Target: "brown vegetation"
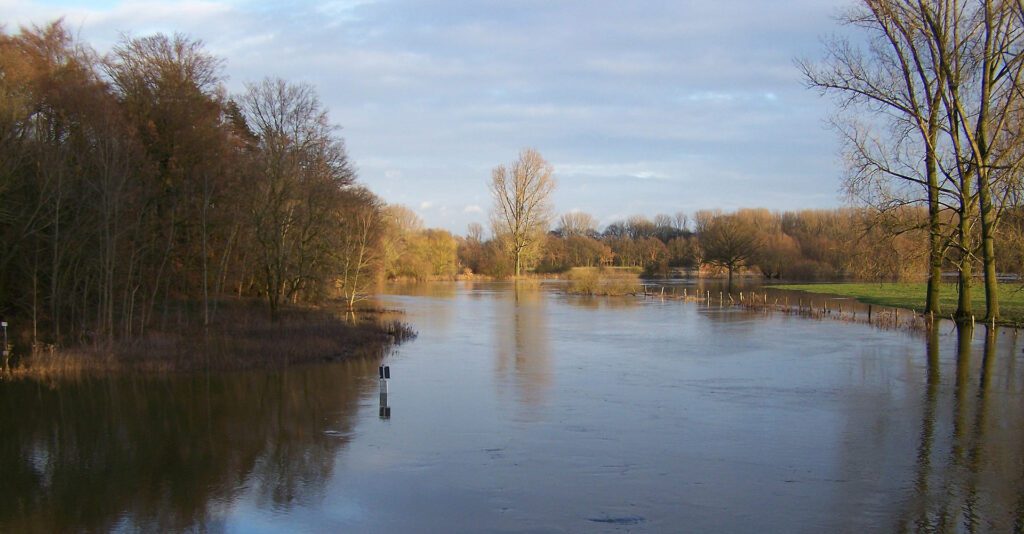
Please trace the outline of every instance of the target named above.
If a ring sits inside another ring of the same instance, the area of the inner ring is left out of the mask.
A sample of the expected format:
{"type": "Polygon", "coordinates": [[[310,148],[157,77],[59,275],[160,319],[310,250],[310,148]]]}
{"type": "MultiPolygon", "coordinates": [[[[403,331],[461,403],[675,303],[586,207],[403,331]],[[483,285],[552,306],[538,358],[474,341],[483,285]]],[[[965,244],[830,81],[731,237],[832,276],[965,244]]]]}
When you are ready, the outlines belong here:
{"type": "MultiPolygon", "coordinates": [[[[221,304],[226,296],[264,300],[270,321],[288,307],[317,305],[342,296],[350,309],[364,297],[379,273],[383,218],[381,202],[357,183],[342,141],[311,86],[272,79],[248,85],[242,94],[229,96],[222,84],[222,61],[205,50],[202,43],[180,36],[125,37],[102,59],[58,22],[42,27],[22,28],[18,34],[0,33],[0,316],[9,323],[17,353],[26,354],[46,345],[56,347],[54,362],[92,347],[117,347],[118,354],[131,347],[173,346],[179,355],[244,352],[244,336],[253,336],[264,349],[270,349],[269,325],[239,330],[221,304]],[[184,313],[210,336],[167,335],[166,327],[184,313]],[[230,345],[210,351],[191,350],[196,339],[230,345]]],[[[290,311],[288,323],[299,337],[301,316],[329,332],[329,323],[290,311]]],[[[347,330],[335,332],[351,342],[359,341],[347,330]]],[[[244,324],[255,325],[255,310],[244,324]]]]}
{"type": "Polygon", "coordinates": [[[363,356],[375,356],[395,344],[415,337],[416,333],[394,317],[394,312],[375,313],[371,310],[352,315],[340,309],[316,309],[285,306],[280,310],[276,320],[271,320],[259,303],[251,300],[222,302],[217,321],[205,328],[197,321],[191,323],[183,318],[193,315],[187,310],[180,310],[183,322],[167,330],[150,329],[145,336],[112,344],[98,343],[67,349],[51,346],[37,346],[35,351],[6,372],[6,376],[40,378],[125,370],[147,372],[237,369],[256,367],[277,367],[363,356]]]}
{"type": "Polygon", "coordinates": [[[598,296],[615,296],[636,295],[643,292],[643,288],[640,283],[638,271],[627,269],[582,267],[577,267],[570,270],[566,275],[569,282],[568,292],[574,294],[598,296]]]}

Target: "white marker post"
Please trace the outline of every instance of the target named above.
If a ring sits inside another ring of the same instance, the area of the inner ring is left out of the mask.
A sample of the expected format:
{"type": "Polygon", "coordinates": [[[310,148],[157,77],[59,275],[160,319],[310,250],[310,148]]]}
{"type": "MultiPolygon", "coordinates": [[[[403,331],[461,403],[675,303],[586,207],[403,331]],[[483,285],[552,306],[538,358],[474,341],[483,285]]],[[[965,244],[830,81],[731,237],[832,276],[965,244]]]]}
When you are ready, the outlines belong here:
{"type": "Polygon", "coordinates": [[[379,366],[379,376],[380,394],[388,394],[388,381],[390,378],[390,371],[389,366],[379,366]]]}
{"type": "Polygon", "coordinates": [[[391,413],[391,409],[388,404],[388,381],[390,378],[390,370],[389,366],[379,366],[380,399],[379,414],[380,419],[385,420],[390,419],[391,413]]]}

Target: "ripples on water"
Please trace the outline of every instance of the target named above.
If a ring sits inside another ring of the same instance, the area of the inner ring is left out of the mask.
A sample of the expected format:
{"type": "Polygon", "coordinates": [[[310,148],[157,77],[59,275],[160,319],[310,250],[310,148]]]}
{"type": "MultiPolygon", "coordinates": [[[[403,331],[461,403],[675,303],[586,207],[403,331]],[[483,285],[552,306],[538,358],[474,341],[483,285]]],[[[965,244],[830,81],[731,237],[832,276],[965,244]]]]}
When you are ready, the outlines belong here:
{"type": "Polygon", "coordinates": [[[392,373],[387,401],[378,397],[377,361],[355,361],[274,371],[80,380],[58,383],[0,382],[0,532],[127,531],[527,531],[1014,531],[1024,527],[1024,368],[1017,333],[958,332],[947,324],[931,335],[654,299],[596,299],[563,295],[554,284],[515,290],[510,283],[458,283],[399,288],[382,300],[384,306],[401,308],[421,336],[385,359],[392,373]]]}

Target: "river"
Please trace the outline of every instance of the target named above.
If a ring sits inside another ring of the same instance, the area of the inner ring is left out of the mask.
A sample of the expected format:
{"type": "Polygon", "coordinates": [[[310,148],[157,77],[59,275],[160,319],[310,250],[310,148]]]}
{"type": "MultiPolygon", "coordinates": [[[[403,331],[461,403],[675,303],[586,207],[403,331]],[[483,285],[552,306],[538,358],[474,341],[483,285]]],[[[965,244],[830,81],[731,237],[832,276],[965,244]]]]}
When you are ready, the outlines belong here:
{"type": "Polygon", "coordinates": [[[1018,531],[1024,527],[1024,358],[1016,330],[960,332],[945,322],[930,333],[653,298],[589,298],[566,295],[558,283],[528,284],[459,282],[392,288],[379,304],[401,309],[420,337],[381,357],[391,372],[386,400],[379,396],[377,359],[259,371],[0,383],[0,532],[131,531],[317,532],[853,532],[1018,531]]]}

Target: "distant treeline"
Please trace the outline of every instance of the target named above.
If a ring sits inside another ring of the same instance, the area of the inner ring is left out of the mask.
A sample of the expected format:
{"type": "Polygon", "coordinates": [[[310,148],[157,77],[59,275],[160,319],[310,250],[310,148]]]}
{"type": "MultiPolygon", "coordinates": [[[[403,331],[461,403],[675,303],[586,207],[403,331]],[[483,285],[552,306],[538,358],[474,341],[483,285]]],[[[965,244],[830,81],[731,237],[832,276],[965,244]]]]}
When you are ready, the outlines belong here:
{"type": "MultiPolygon", "coordinates": [[[[553,230],[527,253],[527,265],[540,273],[562,272],[574,267],[608,266],[637,268],[649,276],[667,276],[684,272],[728,276],[739,270],[764,277],[797,280],[849,279],[866,280],[920,280],[925,276],[928,250],[926,210],[909,207],[883,213],[867,208],[775,212],[764,209],[743,209],[730,213],[706,210],[694,214],[658,215],[651,219],[639,215],[599,228],[595,218],[585,213],[574,212],[563,215],[553,230]]],[[[459,240],[458,263],[470,272],[498,276],[509,276],[514,268],[502,238],[484,239],[482,226],[472,224],[466,238],[459,240]]],[[[1015,211],[1008,215],[996,244],[1004,259],[1003,272],[1020,273],[1024,267],[1024,212],[1015,211]]],[[[956,258],[949,257],[947,268],[956,269],[956,258]]]]}
{"type": "Polygon", "coordinates": [[[179,35],[125,38],[102,57],[58,22],[9,34],[0,31],[0,315],[10,323],[17,340],[23,343],[83,344],[137,338],[150,331],[208,324],[216,320],[220,295],[261,297],[273,316],[284,304],[319,302],[335,296],[354,304],[375,274],[374,263],[380,252],[384,215],[382,202],[358,183],[340,136],[310,86],[270,78],[247,86],[243,93],[229,96],[222,83],[222,60],[205,51],[201,43],[179,35]]]}

